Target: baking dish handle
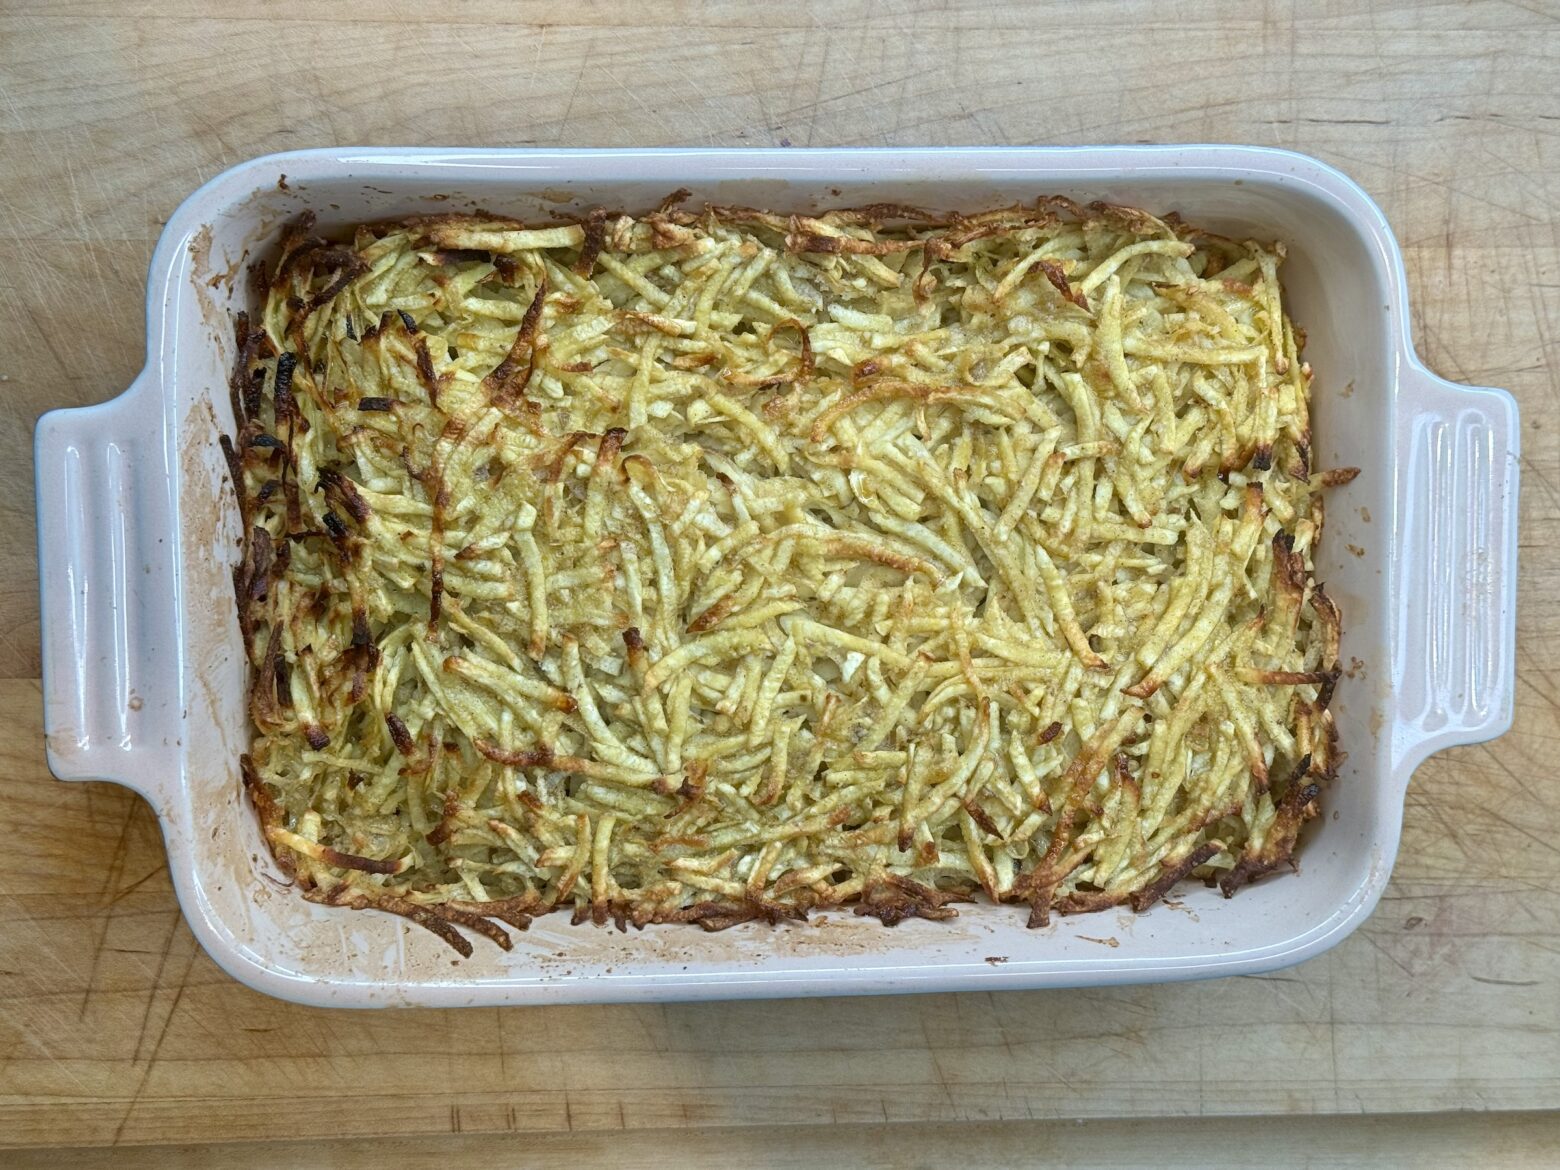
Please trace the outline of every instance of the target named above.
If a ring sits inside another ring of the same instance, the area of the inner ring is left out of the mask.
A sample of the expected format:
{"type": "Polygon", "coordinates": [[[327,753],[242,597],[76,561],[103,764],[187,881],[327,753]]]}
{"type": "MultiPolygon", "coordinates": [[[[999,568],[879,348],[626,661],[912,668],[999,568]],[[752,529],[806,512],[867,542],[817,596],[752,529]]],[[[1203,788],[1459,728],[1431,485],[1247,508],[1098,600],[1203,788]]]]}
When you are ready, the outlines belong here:
{"type": "Polygon", "coordinates": [[[177,665],[178,630],[174,554],[174,481],[164,440],[162,403],[147,371],[122,396],[98,406],[50,411],[36,425],[35,448],[45,734],[49,767],[62,780],[104,779],[127,785],[150,798],[158,780],[177,767],[182,706],[177,665]]]}
{"type": "Polygon", "coordinates": [[[1399,464],[1396,488],[1398,537],[1393,543],[1394,579],[1404,603],[1398,613],[1392,678],[1400,716],[1395,732],[1394,762],[1407,772],[1431,754],[1448,747],[1485,741],[1503,733],[1513,722],[1519,454],[1519,421],[1516,401],[1505,391],[1464,386],[1444,380],[1415,362],[1405,368],[1396,421],[1399,464]]]}

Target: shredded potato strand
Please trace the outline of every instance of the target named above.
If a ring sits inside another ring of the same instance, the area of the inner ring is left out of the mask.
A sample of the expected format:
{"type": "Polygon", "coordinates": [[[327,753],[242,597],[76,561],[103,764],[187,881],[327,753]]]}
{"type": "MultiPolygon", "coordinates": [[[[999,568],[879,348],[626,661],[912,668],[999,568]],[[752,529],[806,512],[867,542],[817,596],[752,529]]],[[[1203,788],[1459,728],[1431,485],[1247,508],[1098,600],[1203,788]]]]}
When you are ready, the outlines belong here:
{"type": "Polygon", "coordinates": [[[800,218],[734,208],[605,215],[558,227],[447,215],[363,228],[342,245],[313,238],[308,220],[288,235],[260,323],[240,322],[232,458],[249,538],[236,581],[252,676],[253,744],[245,779],[277,856],[315,901],[401,913],[469,952],[458,926],[495,939],[558,907],[601,923],[777,921],[845,902],[890,924],[912,914],[943,919],[975,892],[1049,913],[1150,904],[1189,873],[1233,889],[1285,862],[1337,761],[1329,702],[1338,677],[1338,610],[1310,575],[1328,482],[1310,466],[1309,371],[1280,307],[1279,247],[1224,239],[1130,209],[1053,200],[970,217],[880,207],[800,218]]]}

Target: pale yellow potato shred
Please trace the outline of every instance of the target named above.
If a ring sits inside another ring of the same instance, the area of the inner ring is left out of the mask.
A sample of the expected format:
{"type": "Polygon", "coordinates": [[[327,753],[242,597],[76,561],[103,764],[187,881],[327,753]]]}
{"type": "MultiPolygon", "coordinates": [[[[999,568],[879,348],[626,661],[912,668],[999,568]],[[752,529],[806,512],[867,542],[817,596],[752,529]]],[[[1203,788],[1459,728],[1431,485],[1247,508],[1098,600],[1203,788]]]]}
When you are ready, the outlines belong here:
{"type": "Polygon", "coordinates": [[[1281,304],[1279,246],[1224,239],[1131,209],[1053,200],[976,215],[943,217],[892,206],[807,216],[672,204],[640,217],[601,213],[561,226],[452,215],[361,228],[343,244],[290,233],[258,324],[240,323],[233,460],[248,536],[236,583],[253,672],[254,738],[245,777],[274,852],[312,900],[402,913],[469,951],[460,926],[510,945],[505,928],[560,907],[602,923],[775,921],[846,903],[883,919],[948,916],[970,896],[1025,903],[1037,924],[1052,912],[1148,905],[1189,874],[1235,886],[1286,862],[1337,761],[1329,703],[1338,675],[1339,614],[1311,574],[1325,487],[1350,477],[1310,468],[1309,371],[1281,304]]]}

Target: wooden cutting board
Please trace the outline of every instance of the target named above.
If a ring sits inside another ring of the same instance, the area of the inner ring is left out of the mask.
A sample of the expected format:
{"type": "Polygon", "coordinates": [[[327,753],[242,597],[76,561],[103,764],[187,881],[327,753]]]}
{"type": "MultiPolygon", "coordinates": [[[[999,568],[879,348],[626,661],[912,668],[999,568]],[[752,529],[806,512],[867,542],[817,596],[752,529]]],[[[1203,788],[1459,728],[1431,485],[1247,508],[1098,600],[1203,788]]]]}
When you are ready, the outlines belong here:
{"type": "Polygon", "coordinates": [[[457,1132],[1134,1116],[1551,1108],[1560,1104],[1560,681],[1546,664],[1560,656],[1560,27],[1555,12],[1509,4],[1003,4],[657,4],[351,2],[277,0],[240,7],[172,0],[139,11],[104,0],[8,0],[0,16],[0,712],[0,1144],[146,1143],[457,1132]],[[269,150],[337,143],[546,145],[1087,143],[1192,140],[1297,147],[1345,168],[1381,202],[1405,246],[1419,348],[1445,376],[1512,389],[1523,406],[1523,514],[1517,727],[1499,743],[1452,752],[1422,767],[1409,791],[1402,861],[1375,917],[1334,952],[1285,973],[1202,984],[1068,992],[709,1005],[361,1013],[312,1011],[269,1000],[231,981],[196,948],[172,898],[156,822],[143,803],[115,787],[52,782],[42,755],[30,431],[37,412],[115,395],[141,366],[145,268],[161,223],[184,195],[229,163],[269,150]]]}

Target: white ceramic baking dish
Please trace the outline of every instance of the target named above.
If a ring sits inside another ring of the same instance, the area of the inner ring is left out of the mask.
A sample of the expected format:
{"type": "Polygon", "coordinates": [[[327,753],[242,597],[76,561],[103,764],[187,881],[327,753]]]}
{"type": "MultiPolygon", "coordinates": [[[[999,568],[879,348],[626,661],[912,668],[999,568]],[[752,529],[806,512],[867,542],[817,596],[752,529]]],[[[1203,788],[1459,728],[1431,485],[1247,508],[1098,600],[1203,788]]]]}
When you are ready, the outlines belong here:
{"type": "Polygon", "coordinates": [[[176,889],[189,922],[208,952],[239,980],[290,1000],[329,1005],[446,1005],[710,998],[1109,984],[1265,971],[1312,956],[1340,940],[1368,915],[1385,887],[1398,847],[1406,785],[1415,767],[1434,750],[1497,736],[1512,720],[1518,439],[1517,406],[1505,392],[1452,385],[1426,370],[1412,350],[1402,258],[1381,212],[1352,180],[1316,160],[1267,148],[1179,147],[866,150],[320,150],[262,157],[224,172],[190,197],[167,222],[148,279],[148,364],[127,393],[98,407],[50,412],[37,424],[36,455],[48,762],[58,778],[115,780],[144,795],[161,819],[176,889]],[[1178,211],[1201,226],[1286,240],[1288,302],[1310,337],[1318,466],[1361,466],[1355,483],[1331,494],[1317,573],[1344,609],[1346,677],[1334,705],[1346,760],[1299,852],[1299,874],[1270,877],[1228,901],[1195,884],[1148,912],[1074,916],[1031,931],[1015,907],[967,906],[951,924],[914,920],[891,929],[845,912],[782,928],[748,925],[712,936],[683,926],[624,933],[544,918],[506,953],[479,940],[474,957],[460,961],[439,939],[388,915],[313,907],[284,886],[239,789],[238,758],[247,740],[243,661],[228,575],[238,551],[237,512],[216,437],[232,427],[226,382],[232,354],[231,314],[246,304],[244,267],[297,211],[314,209],[324,226],[471,205],[536,217],[592,204],[645,209],[679,186],[702,198],[791,209],[885,200],[971,210],[1052,193],[1178,211]]]}

